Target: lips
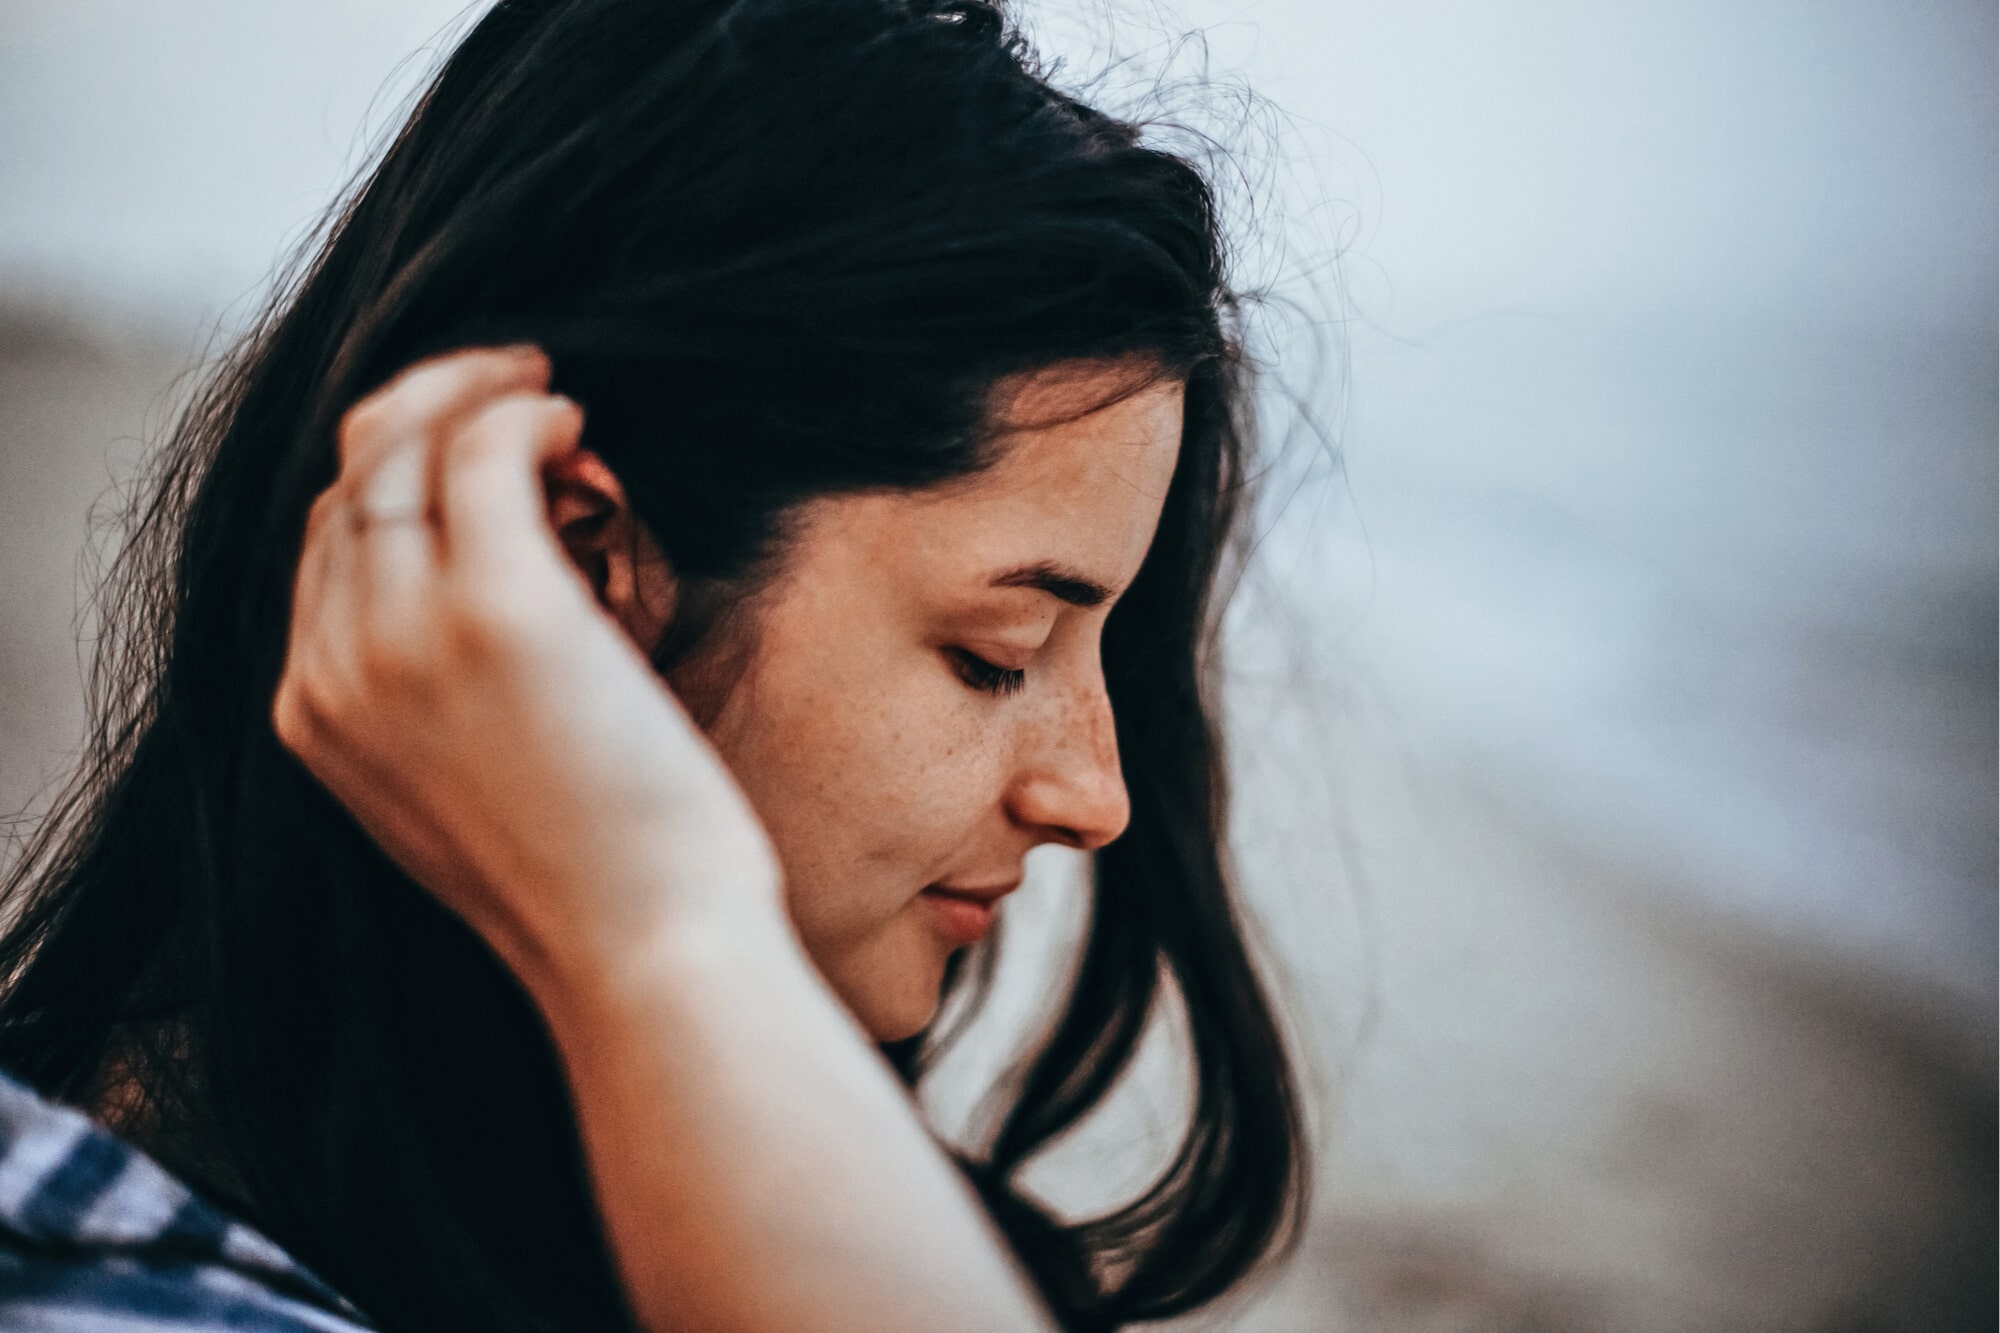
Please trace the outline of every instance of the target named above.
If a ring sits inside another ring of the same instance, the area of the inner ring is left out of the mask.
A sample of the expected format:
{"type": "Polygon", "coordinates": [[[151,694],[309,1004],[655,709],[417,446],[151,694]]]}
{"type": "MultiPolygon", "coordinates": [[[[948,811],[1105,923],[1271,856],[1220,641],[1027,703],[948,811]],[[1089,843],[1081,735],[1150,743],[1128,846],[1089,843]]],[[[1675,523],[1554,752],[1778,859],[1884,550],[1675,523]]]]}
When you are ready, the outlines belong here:
{"type": "Polygon", "coordinates": [[[933,885],[918,896],[926,904],[939,931],[957,946],[969,945],[984,937],[993,926],[998,901],[1020,886],[1018,880],[1008,883],[984,886],[933,885]]]}

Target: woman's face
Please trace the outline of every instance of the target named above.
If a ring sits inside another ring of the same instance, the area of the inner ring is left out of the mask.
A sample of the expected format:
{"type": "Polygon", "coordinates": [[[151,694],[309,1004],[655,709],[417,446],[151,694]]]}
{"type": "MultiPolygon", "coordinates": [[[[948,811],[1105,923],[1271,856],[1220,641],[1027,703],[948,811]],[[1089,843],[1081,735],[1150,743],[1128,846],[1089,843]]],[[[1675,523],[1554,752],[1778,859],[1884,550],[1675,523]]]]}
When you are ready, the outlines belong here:
{"type": "Polygon", "coordinates": [[[709,732],[772,836],[785,872],[790,913],[806,950],[841,998],[878,1041],[917,1033],[934,1017],[947,956],[984,934],[999,898],[1019,884],[1027,851],[1046,842],[1093,850],[1120,835],[1129,810],[1100,660],[1100,638],[1109,609],[1136,574],[1151,543],[1177,459],[1182,426],[1182,385],[1162,381],[1087,415],[1075,413],[1129,385],[1131,372],[1070,366],[1019,381],[1004,404],[1000,460],[982,473],[919,492],[847,495],[808,502],[773,583],[756,598],[753,645],[709,732]]]}

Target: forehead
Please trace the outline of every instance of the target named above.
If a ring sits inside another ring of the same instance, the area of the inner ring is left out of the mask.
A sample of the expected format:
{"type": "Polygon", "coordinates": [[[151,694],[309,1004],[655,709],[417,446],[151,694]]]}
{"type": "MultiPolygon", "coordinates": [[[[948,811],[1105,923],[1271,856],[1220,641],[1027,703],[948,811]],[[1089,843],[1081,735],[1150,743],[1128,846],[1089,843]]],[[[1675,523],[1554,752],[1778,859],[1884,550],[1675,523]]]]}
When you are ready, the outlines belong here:
{"type": "Polygon", "coordinates": [[[946,503],[954,489],[980,493],[989,500],[1008,494],[1033,495],[1045,501],[1082,503],[1092,495],[1108,509],[1128,503],[1158,508],[1177,461],[1181,437],[1184,387],[1178,380],[1151,378],[1143,368],[1066,365],[1004,383],[993,399],[999,458],[988,470],[941,489],[934,499],[946,503]]]}
{"type": "Polygon", "coordinates": [[[1058,564],[1115,591],[1130,583],[1150,546],[1180,452],[1183,387],[1178,381],[1139,382],[1130,370],[1100,368],[1049,371],[1006,385],[996,397],[996,461],[976,474],[919,492],[863,496],[842,523],[854,537],[883,544],[877,555],[900,557],[938,576],[965,575],[1033,562],[1058,564]]]}

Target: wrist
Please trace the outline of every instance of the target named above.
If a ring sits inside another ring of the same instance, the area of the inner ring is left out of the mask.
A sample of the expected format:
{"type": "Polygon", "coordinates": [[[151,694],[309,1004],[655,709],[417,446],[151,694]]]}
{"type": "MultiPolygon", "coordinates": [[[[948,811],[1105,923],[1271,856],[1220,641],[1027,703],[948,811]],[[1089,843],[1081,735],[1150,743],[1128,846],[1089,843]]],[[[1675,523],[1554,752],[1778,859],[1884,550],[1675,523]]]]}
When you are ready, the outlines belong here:
{"type": "Polygon", "coordinates": [[[498,854],[483,858],[484,891],[476,896],[503,918],[496,944],[530,986],[576,986],[627,967],[663,943],[710,932],[726,937],[786,928],[780,866],[766,833],[746,809],[683,801],[625,802],[609,797],[587,802],[565,818],[550,817],[544,835],[530,840],[514,835],[494,839],[498,854]]]}
{"type": "Polygon", "coordinates": [[[607,1021],[617,1014],[653,1009],[678,987],[708,977],[812,972],[785,912],[777,878],[738,876],[708,883],[709,892],[660,904],[655,910],[582,929],[580,922],[559,933],[545,932],[514,971],[553,1029],[607,1021]]]}

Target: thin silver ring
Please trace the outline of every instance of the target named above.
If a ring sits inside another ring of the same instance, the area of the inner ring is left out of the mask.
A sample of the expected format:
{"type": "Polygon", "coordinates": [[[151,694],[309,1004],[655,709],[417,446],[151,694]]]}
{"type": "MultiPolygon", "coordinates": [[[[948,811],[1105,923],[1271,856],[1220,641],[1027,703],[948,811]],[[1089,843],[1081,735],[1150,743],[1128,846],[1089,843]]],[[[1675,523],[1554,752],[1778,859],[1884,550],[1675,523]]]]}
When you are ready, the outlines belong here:
{"type": "Polygon", "coordinates": [[[348,520],[351,531],[358,534],[374,527],[397,525],[409,523],[422,524],[427,521],[428,511],[424,505],[380,507],[355,506],[349,509],[348,520]]]}

